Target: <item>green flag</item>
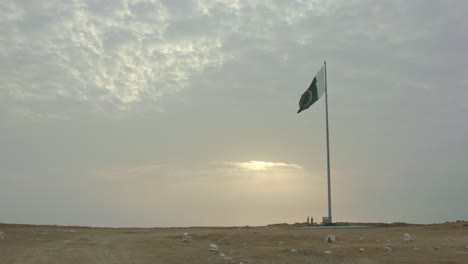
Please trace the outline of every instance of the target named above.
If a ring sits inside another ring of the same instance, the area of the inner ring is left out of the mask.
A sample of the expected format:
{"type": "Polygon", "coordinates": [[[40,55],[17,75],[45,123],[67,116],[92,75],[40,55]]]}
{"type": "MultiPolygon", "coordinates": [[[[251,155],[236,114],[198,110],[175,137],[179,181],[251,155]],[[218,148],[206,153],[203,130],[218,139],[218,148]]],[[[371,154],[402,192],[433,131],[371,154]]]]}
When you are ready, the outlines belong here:
{"type": "Polygon", "coordinates": [[[297,113],[299,113],[304,110],[308,108],[314,103],[319,100],[320,97],[324,94],[325,90],[325,81],[324,68],[323,65],[314,78],[310,86],[309,87],[302,95],[299,102],[299,106],[300,108],[297,113]]]}

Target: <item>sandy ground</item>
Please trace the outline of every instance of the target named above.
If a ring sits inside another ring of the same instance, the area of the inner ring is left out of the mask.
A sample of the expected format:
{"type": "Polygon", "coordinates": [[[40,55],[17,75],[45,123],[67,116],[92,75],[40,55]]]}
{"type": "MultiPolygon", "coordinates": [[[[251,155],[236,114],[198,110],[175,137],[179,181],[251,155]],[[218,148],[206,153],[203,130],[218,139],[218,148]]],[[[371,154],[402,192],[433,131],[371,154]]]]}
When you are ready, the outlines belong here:
{"type": "Polygon", "coordinates": [[[35,226],[0,224],[0,259],[0,263],[18,264],[39,263],[53,264],[86,263],[208,263],[358,263],[468,263],[468,227],[466,222],[434,225],[414,226],[379,227],[364,229],[307,229],[285,225],[284,226],[215,228],[99,228],[81,227],[35,226]],[[184,232],[188,232],[193,239],[190,244],[181,241],[184,232]],[[337,236],[334,243],[325,243],[325,237],[330,234],[337,236]],[[219,249],[218,253],[210,252],[210,243],[218,244],[219,249]],[[402,241],[405,233],[412,235],[412,241],[408,242],[402,241]],[[392,245],[392,251],[388,253],[385,247],[388,239],[392,245]],[[360,252],[359,247],[365,250],[360,252]]]}

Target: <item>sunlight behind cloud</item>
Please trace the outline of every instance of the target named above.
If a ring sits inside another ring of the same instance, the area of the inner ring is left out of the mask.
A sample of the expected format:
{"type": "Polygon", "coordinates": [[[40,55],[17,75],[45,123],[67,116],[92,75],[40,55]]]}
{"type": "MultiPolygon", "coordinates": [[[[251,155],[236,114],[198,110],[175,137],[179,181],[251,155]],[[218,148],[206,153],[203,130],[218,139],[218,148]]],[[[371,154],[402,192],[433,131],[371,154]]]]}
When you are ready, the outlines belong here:
{"type": "Polygon", "coordinates": [[[266,170],[274,170],[287,169],[300,170],[304,169],[299,165],[295,164],[280,163],[261,161],[250,161],[248,162],[230,162],[226,163],[237,167],[242,169],[249,170],[257,171],[266,170]]]}

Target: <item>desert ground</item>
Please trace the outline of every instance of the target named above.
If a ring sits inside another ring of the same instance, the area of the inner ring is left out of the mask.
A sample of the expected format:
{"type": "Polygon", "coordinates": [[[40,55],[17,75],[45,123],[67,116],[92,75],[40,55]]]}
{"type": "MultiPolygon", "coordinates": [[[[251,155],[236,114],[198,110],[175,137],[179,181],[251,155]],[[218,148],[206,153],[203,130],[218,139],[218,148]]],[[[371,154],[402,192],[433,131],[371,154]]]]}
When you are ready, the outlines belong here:
{"type": "Polygon", "coordinates": [[[200,227],[178,228],[102,228],[0,224],[0,263],[19,264],[37,263],[58,264],[85,263],[142,263],[237,263],[380,263],[468,263],[468,229],[467,222],[427,225],[376,225],[370,228],[342,228],[336,229],[304,228],[297,225],[273,225],[261,227],[200,227]],[[330,243],[324,242],[327,235],[336,235],[336,240],[330,243]],[[183,234],[187,232],[193,241],[182,242],[183,234]],[[210,250],[210,244],[217,244],[218,252],[210,250]],[[403,241],[406,233],[410,234],[412,241],[403,241]],[[385,247],[391,243],[391,250],[385,247]]]}

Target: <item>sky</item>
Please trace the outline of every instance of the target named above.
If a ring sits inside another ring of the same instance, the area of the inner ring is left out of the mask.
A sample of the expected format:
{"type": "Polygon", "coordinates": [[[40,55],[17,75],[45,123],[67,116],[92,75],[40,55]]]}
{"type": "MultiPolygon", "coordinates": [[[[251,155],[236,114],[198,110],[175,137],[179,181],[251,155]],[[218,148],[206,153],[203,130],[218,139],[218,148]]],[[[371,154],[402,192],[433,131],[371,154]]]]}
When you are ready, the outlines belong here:
{"type": "Polygon", "coordinates": [[[436,223],[468,219],[468,18],[468,6],[465,1],[401,0],[388,1],[378,0],[243,1],[239,0],[136,0],[68,1],[2,0],[0,8],[0,223],[77,225],[122,227],[183,226],[233,226],[304,222],[309,215],[317,222],[328,215],[325,101],[323,97],[306,111],[297,114],[299,99],[325,61],[327,65],[332,204],[333,221],[436,223]]]}

